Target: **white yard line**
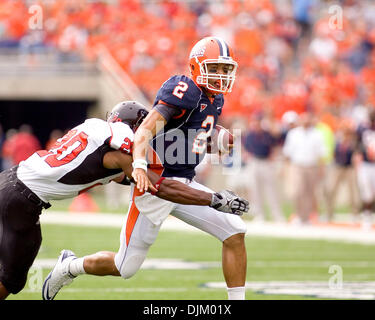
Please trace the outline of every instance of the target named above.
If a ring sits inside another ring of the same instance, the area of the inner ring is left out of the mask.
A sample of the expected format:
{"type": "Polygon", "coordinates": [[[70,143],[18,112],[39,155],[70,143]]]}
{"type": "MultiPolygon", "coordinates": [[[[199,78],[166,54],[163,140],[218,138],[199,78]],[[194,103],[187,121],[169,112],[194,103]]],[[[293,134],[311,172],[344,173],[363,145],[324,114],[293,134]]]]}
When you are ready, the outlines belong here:
{"type": "MultiPolygon", "coordinates": [[[[247,236],[259,236],[285,238],[309,239],[339,241],[366,244],[375,244],[375,230],[365,231],[359,228],[354,228],[331,226],[317,226],[313,225],[299,226],[288,224],[280,224],[269,222],[262,223],[245,221],[247,228],[247,236]]],[[[76,225],[103,227],[114,227],[120,229],[126,218],[126,215],[117,214],[83,213],[66,213],[51,211],[45,211],[40,218],[41,224],[53,224],[76,225]]],[[[193,232],[203,232],[199,230],[171,216],[163,223],[161,230],[167,230],[193,232]]]]}

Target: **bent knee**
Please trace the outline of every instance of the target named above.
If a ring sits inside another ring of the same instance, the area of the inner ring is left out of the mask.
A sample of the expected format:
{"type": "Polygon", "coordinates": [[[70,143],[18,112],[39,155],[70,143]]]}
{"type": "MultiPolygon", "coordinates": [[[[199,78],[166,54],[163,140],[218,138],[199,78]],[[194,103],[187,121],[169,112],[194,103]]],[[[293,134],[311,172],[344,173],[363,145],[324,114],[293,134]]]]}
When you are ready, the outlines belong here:
{"type": "Polygon", "coordinates": [[[145,259],[145,255],[141,254],[135,254],[133,255],[125,258],[125,259],[121,265],[119,266],[118,267],[116,263],[116,266],[122,278],[127,279],[131,278],[140,268],[145,259]]]}
{"type": "Polygon", "coordinates": [[[147,243],[134,237],[133,237],[130,245],[125,250],[121,250],[116,254],[115,259],[115,264],[122,278],[127,279],[132,277],[140,268],[146,257],[150,244],[147,243]]]}
{"type": "Polygon", "coordinates": [[[241,232],[233,235],[224,240],[223,243],[224,245],[232,247],[236,247],[244,244],[245,237],[245,233],[243,232],[241,232]]]}
{"type": "Polygon", "coordinates": [[[231,231],[232,236],[231,237],[234,235],[241,234],[245,234],[247,231],[247,226],[240,216],[228,215],[226,218],[226,222],[231,231]]]}

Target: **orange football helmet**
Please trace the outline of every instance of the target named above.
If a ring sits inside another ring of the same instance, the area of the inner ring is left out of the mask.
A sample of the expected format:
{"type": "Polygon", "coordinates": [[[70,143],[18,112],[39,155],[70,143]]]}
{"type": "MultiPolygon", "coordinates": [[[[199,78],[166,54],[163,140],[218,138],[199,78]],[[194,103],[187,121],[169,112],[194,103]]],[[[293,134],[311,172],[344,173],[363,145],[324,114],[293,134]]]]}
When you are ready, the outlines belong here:
{"type": "Polygon", "coordinates": [[[214,94],[231,92],[235,80],[235,76],[238,65],[234,59],[232,49],[227,45],[223,39],[216,37],[206,37],[196,43],[190,53],[189,62],[189,66],[192,78],[197,85],[204,87],[210,92],[214,94]],[[223,64],[227,65],[222,73],[218,72],[218,68],[210,68],[210,65],[214,65],[223,64]]]}

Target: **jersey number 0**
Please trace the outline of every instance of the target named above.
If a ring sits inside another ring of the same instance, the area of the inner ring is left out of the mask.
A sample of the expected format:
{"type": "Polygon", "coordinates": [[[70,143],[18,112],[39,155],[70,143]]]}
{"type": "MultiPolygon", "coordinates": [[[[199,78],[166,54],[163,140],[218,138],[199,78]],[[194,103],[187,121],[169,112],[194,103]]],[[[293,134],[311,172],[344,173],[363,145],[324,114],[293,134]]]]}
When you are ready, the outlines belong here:
{"type": "Polygon", "coordinates": [[[78,156],[86,147],[88,142],[87,140],[88,136],[86,133],[82,132],[76,135],[77,130],[71,130],[63,137],[57,141],[49,151],[44,150],[36,152],[41,157],[49,155],[43,160],[52,167],[59,167],[70,162],[78,156]]]}

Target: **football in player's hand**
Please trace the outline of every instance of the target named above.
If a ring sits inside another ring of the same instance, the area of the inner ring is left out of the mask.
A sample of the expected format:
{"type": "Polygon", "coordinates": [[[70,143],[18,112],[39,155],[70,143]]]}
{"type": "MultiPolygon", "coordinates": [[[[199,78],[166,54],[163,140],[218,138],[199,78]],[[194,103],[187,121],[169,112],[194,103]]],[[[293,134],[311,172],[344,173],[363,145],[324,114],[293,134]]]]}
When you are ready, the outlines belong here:
{"type": "Polygon", "coordinates": [[[221,154],[229,153],[233,147],[234,139],[234,137],[232,133],[227,129],[220,125],[216,125],[215,129],[211,137],[212,138],[208,140],[207,152],[210,153],[217,153],[217,152],[221,154]]]}

